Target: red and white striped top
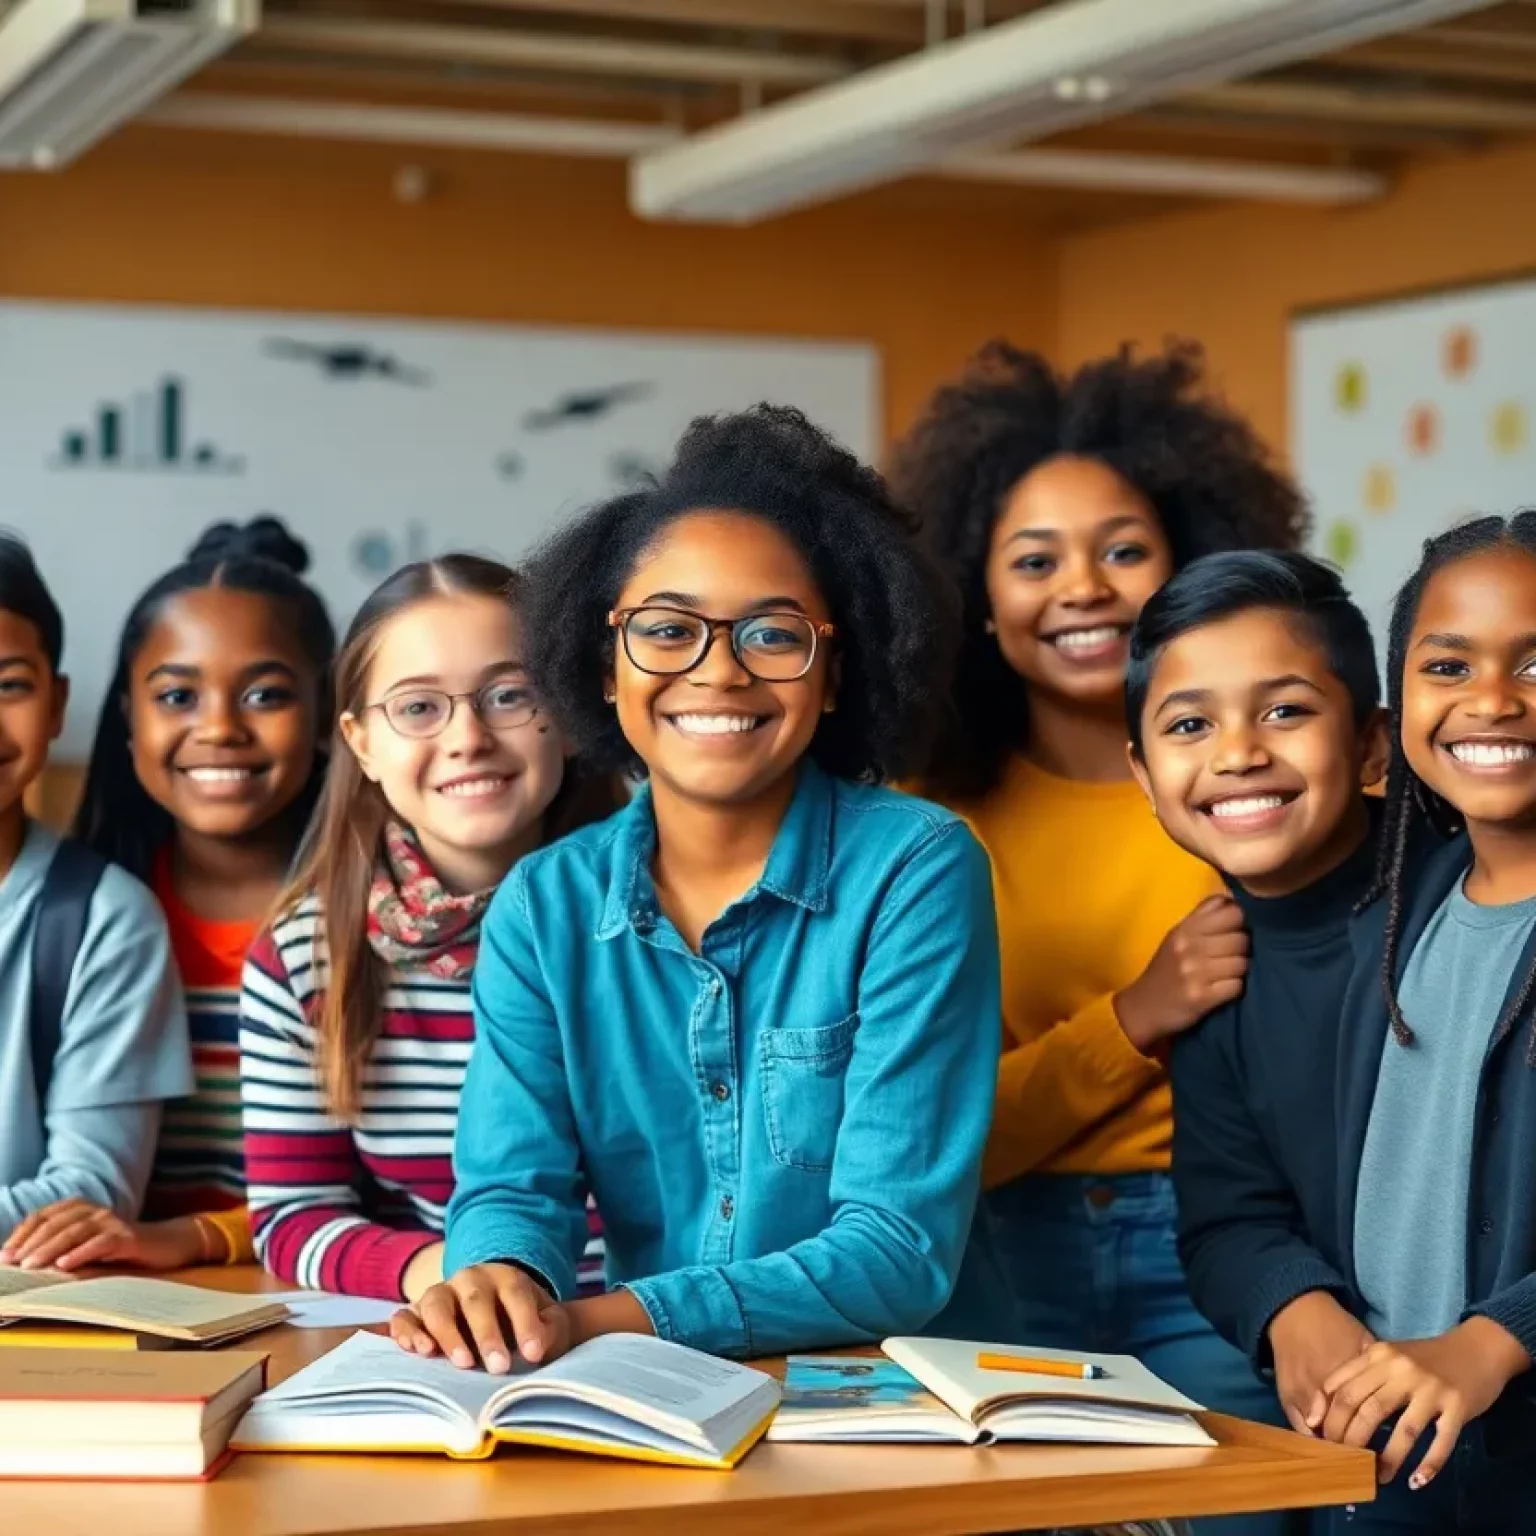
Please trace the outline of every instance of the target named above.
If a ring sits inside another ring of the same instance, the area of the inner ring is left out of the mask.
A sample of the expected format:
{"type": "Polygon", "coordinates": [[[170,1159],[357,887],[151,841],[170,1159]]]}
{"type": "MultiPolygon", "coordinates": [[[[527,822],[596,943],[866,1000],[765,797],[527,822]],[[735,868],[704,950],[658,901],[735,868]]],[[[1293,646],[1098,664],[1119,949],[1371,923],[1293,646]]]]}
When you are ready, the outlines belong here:
{"type": "MultiPolygon", "coordinates": [[[[257,939],[245,966],[241,995],[240,1050],[248,1200],[257,1255],[268,1270],[295,1285],[397,1300],[406,1268],[417,1252],[440,1238],[453,1185],[452,1150],[461,1088],[474,1037],[469,980],[448,981],[417,971],[393,973],[384,992],[381,1030],[364,1071],[360,1110],[352,1126],[327,1113],[318,1073],[314,1016],[328,976],[318,901],[311,897],[257,939]]],[[[596,1216],[589,1206],[590,1238],[580,1271],[584,1290],[602,1289],[603,1246],[596,1216]]]]}

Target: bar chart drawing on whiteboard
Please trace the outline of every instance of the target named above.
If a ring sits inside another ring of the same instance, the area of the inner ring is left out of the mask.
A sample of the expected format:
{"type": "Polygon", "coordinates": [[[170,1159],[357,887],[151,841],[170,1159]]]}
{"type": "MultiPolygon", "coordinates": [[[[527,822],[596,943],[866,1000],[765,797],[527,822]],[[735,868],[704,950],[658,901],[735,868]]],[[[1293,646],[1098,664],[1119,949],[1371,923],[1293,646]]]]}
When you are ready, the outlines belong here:
{"type": "Polygon", "coordinates": [[[137,392],[129,402],[106,402],[99,405],[89,426],[70,426],[62,433],[56,455],[48,462],[54,469],[233,475],[244,473],[244,458],[227,454],[208,441],[192,442],[187,434],[186,389],[180,378],[164,377],[153,390],[137,392]]]}

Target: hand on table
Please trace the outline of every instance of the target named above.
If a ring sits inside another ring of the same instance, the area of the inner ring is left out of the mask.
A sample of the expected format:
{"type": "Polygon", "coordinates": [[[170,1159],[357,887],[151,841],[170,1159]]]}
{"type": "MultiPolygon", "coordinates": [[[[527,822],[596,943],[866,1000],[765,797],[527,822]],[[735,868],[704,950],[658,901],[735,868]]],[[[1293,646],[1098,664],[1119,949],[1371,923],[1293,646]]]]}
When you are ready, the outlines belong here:
{"type": "Polygon", "coordinates": [[[1510,1333],[1488,1318],[1473,1317],[1435,1338],[1402,1342],[1379,1342],[1335,1371],[1323,1385],[1330,1402],[1322,1430],[1324,1438],[1344,1444],[1366,1447],[1382,1424],[1397,1414],[1398,1422],[1377,1464],[1380,1483],[1391,1482],[1422,1436],[1434,1429],[1434,1439],[1409,1480],[1410,1488],[1422,1489],[1444,1468],[1464,1426],[1487,1411],[1514,1377],[1531,1367],[1531,1359],[1510,1333]]]}
{"type": "Polygon", "coordinates": [[[531,1363],[546,1364],[565,1352],[572,1342],[568,1311],[524,1271],[513,1265],[491,1263],[466,1267],[446,1281],[429,1287],[413,1307],[396,1312],[390,1323],[391,1336],[402,1349],[428,1357],[442,1352],[455,1366],[471,1370],[479,1360],[494,1375],[509,1371],[514,1351],[531,1363]]]}
{"type": "Polygon", "coordinates": [[[1228,896],[1214,896],[1204,901],[1168,933],[1140,977],[1113,998],[1114,1011],[1126,1036],[1140,1053],[1149,1054],[1167,1039],[1190,1028],[1218,1006],[1236,999],[1241,993],[1248,965],[1249,943],[1240,908],[1228,896]]]}
{"type": "Polygon", "coordinates": [[[66,1271],[92,1264],[123,1264],[156,1271],[172,1270],[208,1261],[206,1236],[194,1218],[186,1217],[158,1222],[128,1221],[108,1208],[77,1198],[57,1202],[33,1212],[17,1225],[0,1249],[0,1263],[30,1270],[54,1267],[66,1271]]]}
{"type": "Polygon", "coordinates": [[[1279,1311],[1269,1324],[1268,1337],[1274,1360],[1278,1396],[1291,1426],[1300,1433],[1314,1435],[1321,1429],[1329,1403],[1323,1386],[1335,1372],[1376,1343],[1370,1331],[1326,1291],[1304,1293],[1279,1311]]]}

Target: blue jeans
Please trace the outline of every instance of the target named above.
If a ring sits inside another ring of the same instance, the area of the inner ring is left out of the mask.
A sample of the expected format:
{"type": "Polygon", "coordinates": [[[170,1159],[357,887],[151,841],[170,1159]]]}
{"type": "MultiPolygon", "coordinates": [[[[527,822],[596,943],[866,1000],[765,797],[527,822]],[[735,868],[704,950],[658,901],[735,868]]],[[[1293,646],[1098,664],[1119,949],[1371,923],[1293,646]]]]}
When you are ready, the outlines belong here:
{"type": "MultiPolygon", "coordinates": [[[[1536,1445],[1525,1456],[1507,1459],[1490,1459],[1484,1445],[1481,1425],[1475,1422],[1464,1429],[1447,1465],[1427,1488],[1416,1492],[1408,1488],[1408,1477],[1433,1440],[1426,1434],[1392,1483],[1380,1488],[1375,1502],[1331,1510],[1319,1518],[1319,1536],[1532,1536],[1536,1531],[1536,1445]]],[[[1388,1427],[1379,1433],[1374,1447],[1380,1451],[1391,1431],[1388,1427]]]]}
{"type": "MultiPolygon", "coordinates": [[[[1255,1373],[1246,1357],[1214,1332],[1192,1303],[1176,1248],[1176,1204],[1171,1179],[1164,1173],[1107,1176],[1033,1174],[990,1192],[984,1207],[1015,1297],[1016,1344],[1134,1355],[1159,1376],[1212,1411],[1283,1427],[1286,1421],[1273,1388],[1255,1373]]],[[[1305,1515],[1271,1514],[1217,1517],[1192,1522],[1197,1536],[1296,1536],[1307,1528],[1305,1515]]]]}

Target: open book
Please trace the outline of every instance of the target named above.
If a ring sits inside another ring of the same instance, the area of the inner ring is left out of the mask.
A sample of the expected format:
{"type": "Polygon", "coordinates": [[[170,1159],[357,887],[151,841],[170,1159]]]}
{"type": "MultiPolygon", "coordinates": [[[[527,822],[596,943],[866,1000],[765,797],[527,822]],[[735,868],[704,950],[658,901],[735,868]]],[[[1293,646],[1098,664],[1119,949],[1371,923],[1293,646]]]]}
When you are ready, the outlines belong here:
{"type": "MultiPolygon", "coordinates": [[[[214,1475],[222,1464],[232,1426],[264,1383],[265,1355],[239,1352],[160,1354],[48,1349],[15,1349],[0,1356],[0,1477],[86,1479],[201,1479],[214,1475]]],[[[110,1528],[110,1510],[102,1510],[101,1519],[110,1528]]]]}
{"type": "Polygon", "coordinates": [[[232,1294],[143,1276],[111,1276],[79,1280],[53,1272],[0,1268],[0,1322],[16,1321],[64,1323],[112,1329],[195,1345],[217,1345],[283,1321],[288,1316],[288,1307],[264,1301],[260,1296],[232,1294]]]}
{"type": "Polygon", "coordinates": [[[443,1359],[412,1356],[378,1335],[360,1333],[257,1399],[235,1432],[232,1444],[241,1451],[435,1452],[466,1460],[489,1456],[500,1441],[681,1465],[726,1469],[734,1466],[764,1432],[780,1397],[779,1383],[762,1372],[648,1336],[612,1333],[586,1342],[545,1367],[516,1362],[509,1377],[458,1369],[443,1359]]]}
{"type": "Polygon", "coordinates": [[[901,1441],[975,1444],[1002,1441],[1045,1441],[1167,1446],[1209,1446],[1215,1443],[1191,1415],[1203,1410],[1129,1356],[1074,1355],[1045,1349],[1029,1349],[1028,1356],[1042,1360],[1088,1360],[1104,1373],[1098,1380],[1082,1380],[981,1369],[976,1360],[989,1346],[952,1340],[894,1338],[882,1344],[883,1356],[790,1357],[782,1407],[770,1433],[771,1440],[809,1442],[901,1441]]]}

